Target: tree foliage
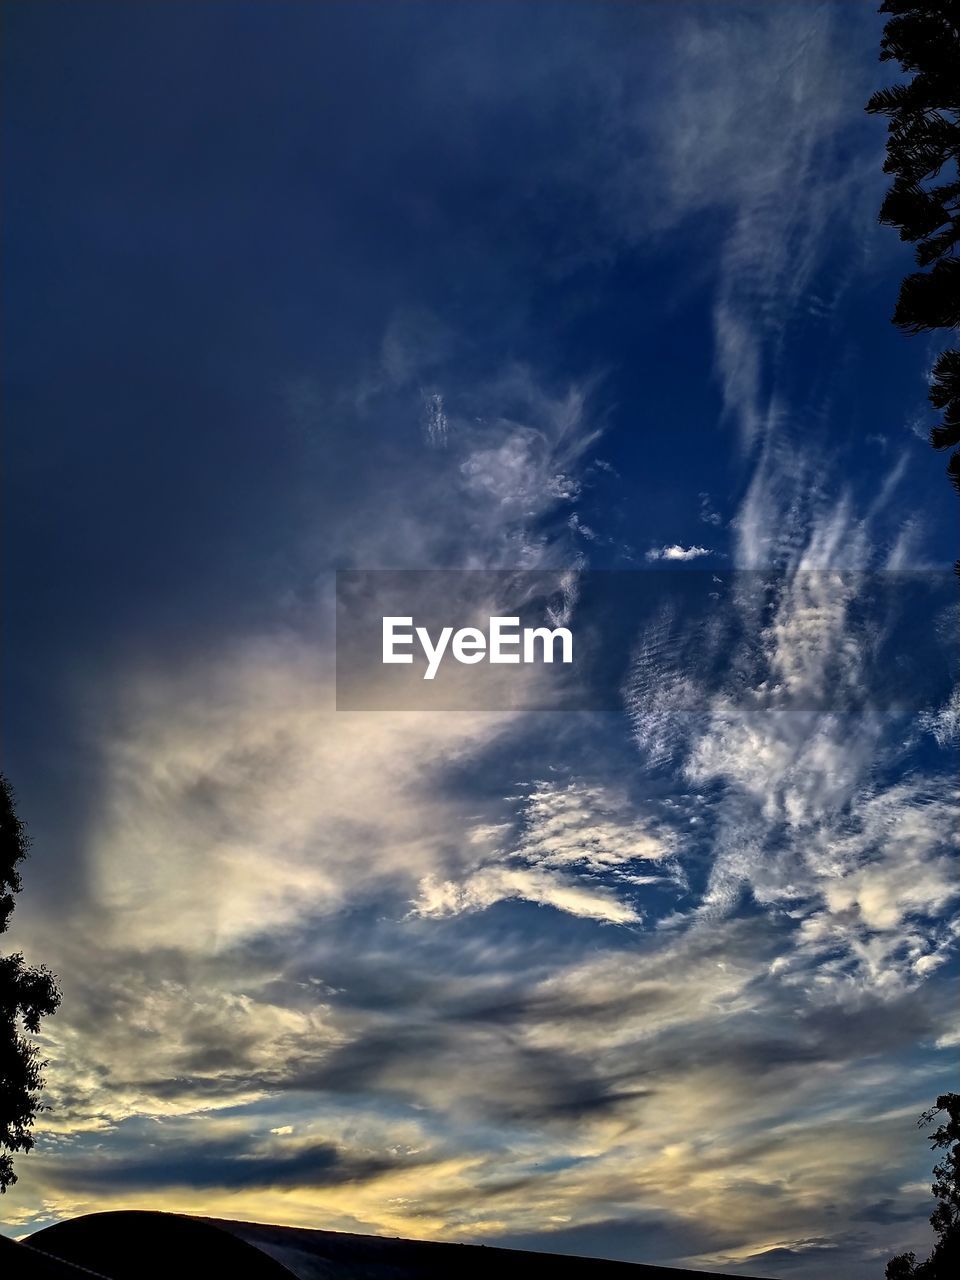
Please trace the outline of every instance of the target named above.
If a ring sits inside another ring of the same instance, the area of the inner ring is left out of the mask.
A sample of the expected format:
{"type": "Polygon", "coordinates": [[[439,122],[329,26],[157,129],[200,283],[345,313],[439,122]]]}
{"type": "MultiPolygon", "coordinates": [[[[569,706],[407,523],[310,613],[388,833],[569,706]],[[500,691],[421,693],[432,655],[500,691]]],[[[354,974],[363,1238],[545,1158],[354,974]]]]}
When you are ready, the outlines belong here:
{"type": "MultiPolygon", "coordinates": [[[[896,61],[913,79],[875,92],[867,104],[867,112],[884,114],[889,118],[885,170],[894,180],[880,208],[880,222],[898,228],[901,240],[914,243],[917,271],[904,277],[892,321],[907,333],[960,328],[960,171],[960,0],[884,0],[879,12],[890,14],[881,42],[881,61],[896,61]]],[[[930,400],[943,417],[931,432],[931,444],[938,449],[953,449],[946,470],[960,494],[960,349],[945,350],[934,364],[930,400]]]]}
{"type": "MultiPolygon", "coordinates": [[[[55,1010],[59,1003],[60,994],[55,978],[46,969],[28,967],[21,952],[0,957],[0,1193],[17,1180],[13,1167],[13,1153],[29,1151],[34,1143],[32,1129],[41,1106],[39,1096],[43,1086],[43,1063],[36,1045],[27,1037],[38,1032],[41,1019],[55,1010]]],[[[29,842],[23,824],[15,812],[12,791],[6,778],[0,773],[0,934],[6,930],[21,883],[18,866],[27,854],[29,842]]]]}
{"type": "Polygon", "coordinates": [[[938,1238],[929,1257],[918,1263],[914,1253],[906,1253],[891,1259],[886,1268],[886,1280],[940,1280],[960,1274],[960,1093],[948,1093],[937,1098],[936,1106],[921,1116],[918,1122],[919,1127],[926,1128],[940,1115],[946,1118],[928,1135],[933,1149],[946,1153],[935,1166],[932,1190],[938,1204],[930,1219],[938,1238]]]}

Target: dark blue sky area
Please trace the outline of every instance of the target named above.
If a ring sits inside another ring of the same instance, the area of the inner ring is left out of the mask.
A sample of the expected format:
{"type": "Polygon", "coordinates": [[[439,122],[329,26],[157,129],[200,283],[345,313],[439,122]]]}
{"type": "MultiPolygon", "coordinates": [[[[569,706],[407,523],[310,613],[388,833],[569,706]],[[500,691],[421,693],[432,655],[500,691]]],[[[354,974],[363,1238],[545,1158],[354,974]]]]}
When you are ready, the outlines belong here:
{"type": "MultiPolygon", "coordinates": [[[[455,328],[461,377],[511,358],[536,362],[571,380],[601,369],[610,430],[604,452],[629,475],[626,522],[641,536],[668,518],[677,488],[711,490],[720,504],[735,498],[741,480],[717,431],[718,402],[704,295],[713,269],[711,249],[731,215],[721,206],[685,220],[682,237],[664,231],[625,254],[598,235],[597,192],[576,187],[598,104],[591,83],[556,84],[580,48],[623,64],[622,44],[643,34],[643,53],[628,70],[640,87],[642,112],[657,112],[658,6],[416,5],[37,5],[11,5],[7,12],[4,132],[8,193],[5,212],[6,382],[15,593],[30,604],[14,631],[35,654],[67,615],[74,645],[99,644],[133,626],[165,625],[184,607],[194,619],[255,612],[273,561],[312,509],[315,482],[284,401],[289,387],[304,377],[331,393],[369,362],[396,307],[440,312],[455,328]]],[[[842,380],[844,396],[825,435],[868,486],[878,467],[864,436],[899,426],[889,408],[916,388],[916,351],[884,324],[893,292],[889,275],[851,300],[857,336],[825,348],[820,325],[795,334],[790,376],[813,394],[842,380]]],[[[324,442],[310,465],[348,482],[359,464],[337,448],[348,410],[339,404],[309,426],[324,442]]],[[[378,430],[375,449],[389,453],[396,441],[378,430]]],[[[931,468],[929,502],[941,499],[931,468]]]]}

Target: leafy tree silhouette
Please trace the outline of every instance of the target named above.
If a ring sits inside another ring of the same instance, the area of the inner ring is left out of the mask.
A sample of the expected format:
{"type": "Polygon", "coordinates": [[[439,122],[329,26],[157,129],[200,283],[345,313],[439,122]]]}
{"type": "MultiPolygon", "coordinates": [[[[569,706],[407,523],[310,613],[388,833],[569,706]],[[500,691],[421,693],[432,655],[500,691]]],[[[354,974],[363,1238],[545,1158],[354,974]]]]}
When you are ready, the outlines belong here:
{"type": "MultiPolygon", "coordinates": [[[[12,1153],[29,1151],[35,1143],[31,1131],[41,1105],[38,1097],[43,1085],[42,1071],[46,1063],[40,1060],[37,1048],[23,1032],[37,1033],[41,1018],[53,1012],[60,1002],[60,992],[55,977],[45,968],[29,968],[21,952],[0,957],[0,1194],[16,1181],[12,1153]]],[[[0,934],[6,930],[14,905],[14,896],[22,888],[17,866],[27,854],[29,843],[23,824],[15,812],[12,791],[6,777],[0,773],[0,934]]]]}
{"type": "MultiPolygon", "coordinates": [[[[913,79],[873,93],[865,110],[889,117],[885,171],[895,178],[880,208],[879,222],[898,228],[901,240],[916,244],[915,260],[921,270],[904,277],[892,320],[903,331],[913,334],[942,328],[954,330],[960,325],[960,183],[957,166],[960,159],[960,0],[885,0],[878,12],[891,14],[882,36],[880,61],[896,60],[913,79]]],[[[947,349],[934,364],[929,398],[943,418],[931,431],[931,443],[936,449],[953,448],[947,470],[955,489],[960,489],[960,349],[947,349]]]]}
{"type": "Polygon", "coordinates": [[[960,1274],[960,1093],[950,1093],[939,1096],[935,1106],[920,1117],[917,1126],[923,1128],[932,1124],[936,1116],[943,1114],[947,1118],[929,1136],[933,1149],[945,1150],[946,1154],[934,1168],[933,1193],[938,1203],[930,1219],[938,1238],[929,1257],[918,1263],[913,1252],[896,1256],[887,1263],[885,1280],[940,1280],[960,1274]]]}

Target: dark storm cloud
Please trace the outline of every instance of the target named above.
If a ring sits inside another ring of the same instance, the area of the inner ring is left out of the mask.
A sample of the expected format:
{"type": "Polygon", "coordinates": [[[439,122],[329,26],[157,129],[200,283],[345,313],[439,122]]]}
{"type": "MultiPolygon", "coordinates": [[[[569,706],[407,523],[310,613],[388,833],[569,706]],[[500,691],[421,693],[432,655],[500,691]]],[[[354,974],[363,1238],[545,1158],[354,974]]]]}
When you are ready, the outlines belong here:
{"type": "Polygon", "coordinates": [[[53,1180],[63,1188],[71,1190],[190,1187],[198,1189],[221,1188],[234,1190],[273,1187],[327,1187],[366,1181],[393,1170],[415,1167],[416,1161],[352,1154],[322,1142],[294,1150],[265,1153],[251,1150],[248,1139],[193,1141],[187,1138],[153,1151],[149,1156],[114,1157],[104,1160],[62,1159],[53,1168],[53,1180]]]}
{"type": "Polygon", "coordinates": [[[927,1206],[927,1196],[916,1195],[914,1203],[899,1203],[891,1198],[886,1198],[856,1210],[854,1216],[859,1220],[883,1224],[902,1222],[916,1223],[927,1206]]]}
{"type": "Polygon", "coordinates": [[[649,1089],[632,1086],[594,1070],[588,1060],[564,1052],[539,1050],[504,1042],[497,1036],[466,1036],[454,1025],[411,1025],[399,1019],[386,1028],[364,1033],[317,1065],[301,1064],[285,1074],[280,1087],[337,1094],[381,1094],[411,1101],[455,1092],[460,1106],[499,1122],[543,1123],[554,1122],[573,1124],[595,1113],[612,1112],[649,1094],[649,1089]]]}
{"type": "Polygon", "coordinates": [[[753,1269],[760,1268],[776,1274],[810,1274],[820,1278],[829,1267],[829,1274],[838,1276],[846,1273],[845,1269],[855,1260],[860,1262],[865,1241],[861,1238],[847,1239],[846,1248],[833,1237],[817,1237],[766,1250],[747,1259],[740,1265],[753,1269]]]}
{"type": "Polygon", "coordinates": [[[632,1261],[641,1255],[652,1263],[719,1250],[730,1246],[736,1239],[735,1233],[700,1224],[690,1220],[639,1214],[557,1229],[498,1235],[493,1242],[506,1247],[552,1252],[585,1257],[600,1256],[617,1260],[632,1261]]]}
{"type": "MultiPolygon", "coordinates": [[[[694,1077],[712,1079],[754,1099],[792,1093],[814,1069],[903,1052],[939,1031],[939,999],[925,989],[886,999],[874,996],[797,1011],[795,993],[777,978],[752,977],[749,1010],[706,1018],[691,1003],[698,978],[683,976],[688,965],[758,953],[762,927],[744,922],[726,931],[706,931],[670,965],[677,980],[668,986],[655,954],[624,967],[620,990],[545,981],[548,973],[512,971],[505,953],[491,969],[474,974],[437,970],[433,935],[418,925],[404,940],[404,966],[390,965],[386,944],[397,945],[398,926],[384,922],[366,932],[368,951],[353,937],[349,975],[342,974],[342,944],[335,936],[278,975],[278,961],[299,949],[279,937],[209,960],[177,953],[129,954],[123,965],[114,954],[113,978],[92,990],[71,1012],[79,1034],[104,1038],[135,1017],[154,988],[207,989],[211,999],[198,1008],[187,998],[163,1044],[158,1041],[155,1061],[111,1052],[103,1087],[168,1100],[193,1097],[213,1101],[248,1092],[349,1099],[388,1097],[407,1104],[442,1101],[493,1122],[574,1127],[589,1117],[631,1111],[669,1082],[694,1077]],[[322,1009],[324,1022],[279,1030],[265,1045],[260,1008],[308,1017],[322,1009]],[[238,1019],[233,1001],[216,996],[223,977],[244,975],[250,1018],[238,1019]],[[655,1026],[662,1017],[663,1026],[611,1044],[604,1040],[614,1026],[655,1026]],[[563,1046],[531,1043],[560,1027],[566,1029],[563,1046]]],[[[80,1096],[65,1079],[53,1083],[58,1109],[69,1114],[80,1096]]]]}

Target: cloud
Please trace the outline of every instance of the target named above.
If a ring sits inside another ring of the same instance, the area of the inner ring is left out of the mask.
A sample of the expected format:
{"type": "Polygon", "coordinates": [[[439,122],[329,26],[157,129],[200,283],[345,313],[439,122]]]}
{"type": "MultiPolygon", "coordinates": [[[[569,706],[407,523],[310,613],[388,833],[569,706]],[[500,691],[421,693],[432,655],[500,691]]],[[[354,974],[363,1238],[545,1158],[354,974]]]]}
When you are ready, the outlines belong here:
{"type": "Polygon", "coordinates": [[[628,866],[633,863],[662,861],[671,858],[678,848],[675,833],[653,819],[638,816],[627,795],[616,787],[574,779],[565,784],[551,781],[538,781],[531,788],[525,799],[522,811],[523,828],[517,854],[540,866],[579,866],[592,871],[628,866]]]}
{"type": "Polygon", "coordinates": [[[942,749],[960,738],[960,687],[951,693],[950,697],[939,709],[923,712],[919,718],[920,727],[931,734],[942,749]]]}
{"type": "Polygon", "coordinates": [[[421,391],[423,402],[423,418],[425,434],[430,443],[440,447],[446,443],[449,430],[449,422],[444,409],[444,402],[442,392],[434,391],[421,391]]]}
{"type": "Polygon", "coordinates": [[[89,833],[91,909],[103,916],[103,927],[119,944],[172,945],[203,952],[295,923],[304,915],[336,911],[364,887],[394,876],[426,874],[457,821],[417,762],[476,749],[495,738],[510,716],[337,716],[329,677],[308,640],[258,641],[181,671],[129,673],[121,707],[102,738],[105,786],[94,829],[89,833]]]}
{"type": "Polygon", "coordinates": [[[714,363],[726,416],[746,453],[765,438],[773,392],[784,379],[788,329],[809,324],[812,312],[820,324],[829,324],[857,262],[879,199],[879,165],[873,152],[855,137],[871,82],[861,63],[847,56],[850,48],[872,47],[877,37],[870,16],[839,13],[834,6],[790,5],[715,14],[700,9],[675,23],[663,92],[670,105],[654,112],[635,102],[629,90],[629,76],[612,56],[606,81],[608,98],[583,166],[598,193],[609,231],[642,248],[680,227],[691,237],[704,227],[701,252],[715,287],[712,305],[714,363]],[[747,83],[740,73],[745,65],[754,69],[747,83]],[[840,244],[846,245],[846,262],[839,259],[840,244]]]}
{"type": "Polygon", "coordinates": [[[370,1181],[401,1166],[411,1167],[415,1161],[346,1152],[328,1143],[274,1145],[275,1150],[252,1151],[249,1140],[239,1135],[227,1139],[178,1142],[175,1153],[172,1143],[165,1143],[148,1155],[65,1161],[58,1173],[58,1181],[67,1191],[86,1193],[143,1188],[161,1192],[169,1188],[234,1190],[260,1188],[281,1189],[295,1187],[310,1188],[370,1181]]]}
{"type": "Polygon", "coordinates": [[[483,868],[469,875],[462,882],[446,881],[439,884],[433,876],[423,879],[415,906],[417,913],[424,916],[444,916],[485,909],[497,903],[514,899],[550,906],[575,916],[621,924],[637,922],[640,918],[635,908],[620,901],[614,892],[602,887],[591,889],[565,875],[526,867],[512,868],[496,866],[483,868]]]}
{"type": "Polygon", "coordinates": [[[616,924],[638,924],[643,916],[632,899],[638,886],[663,881],[684,882],[674,856],[677,851],[677,836],[660,820],[638,817],[626,795],[614,789],[574,779],[564,785],[542,780],[531,786],[521,806],[519,833],[509,844],[500,844],[502,829],[476,829],[471,838],[479,862],[468,866],[462,879],[440,881],[432,875],[423,879],[414,908],[419,915],[441,917],[486,909],[500,902],[519,900],[550,906],[574,916],[616,924]],[[612,872],[616,880],[605,883],[598,878],[612,872]]]}
{"type": "Polygon", "coordinates": [[[701,492],[699,495],[699,512],[700,520],[715,527],[720,527],[723,523],[723,518],[720,513],[713,508],[709,493],[701,492]]]}
{"type": "Polygon", "coordinates": [[[672,544],[646,551],[646,559],[652,562],[661,560],[665,561],[684,562],[704,557],[713,553],[711,549],[695,545],[685,548],[678,544],[672,544]]]}

